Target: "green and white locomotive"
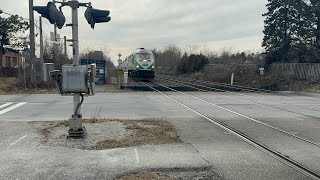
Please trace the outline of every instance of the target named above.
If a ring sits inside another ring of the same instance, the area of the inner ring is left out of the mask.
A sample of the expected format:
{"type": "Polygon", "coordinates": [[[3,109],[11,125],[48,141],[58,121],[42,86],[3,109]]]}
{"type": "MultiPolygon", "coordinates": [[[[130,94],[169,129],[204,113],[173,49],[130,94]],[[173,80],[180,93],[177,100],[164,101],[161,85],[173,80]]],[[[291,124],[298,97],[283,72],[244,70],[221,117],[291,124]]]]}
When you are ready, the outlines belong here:
{"type": "Polygon", "coordinates": [[[120,68],[121,68],[123,72],[128,72],[129,76],[137,78],[141,80],[150,80],[154,79],[155,59],[155,58],[152,52],[143,48],[138,48],[134,53],[129,56],[120,64],[120,68]]]}

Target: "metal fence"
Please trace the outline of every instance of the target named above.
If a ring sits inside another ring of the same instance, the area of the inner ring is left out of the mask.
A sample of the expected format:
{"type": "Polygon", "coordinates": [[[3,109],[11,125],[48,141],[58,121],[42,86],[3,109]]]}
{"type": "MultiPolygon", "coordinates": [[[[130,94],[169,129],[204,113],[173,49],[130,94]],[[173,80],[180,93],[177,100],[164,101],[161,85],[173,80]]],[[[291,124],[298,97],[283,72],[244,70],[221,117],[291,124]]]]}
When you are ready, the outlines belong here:
{"type": "Polygon", "coordinates": [[[271,72],[272,74],[286,76],[301,80],[320,80],[320,63],[306,64],[308,63],[287,63],[285,64],[273,64],[271,67],[271,72]]]}

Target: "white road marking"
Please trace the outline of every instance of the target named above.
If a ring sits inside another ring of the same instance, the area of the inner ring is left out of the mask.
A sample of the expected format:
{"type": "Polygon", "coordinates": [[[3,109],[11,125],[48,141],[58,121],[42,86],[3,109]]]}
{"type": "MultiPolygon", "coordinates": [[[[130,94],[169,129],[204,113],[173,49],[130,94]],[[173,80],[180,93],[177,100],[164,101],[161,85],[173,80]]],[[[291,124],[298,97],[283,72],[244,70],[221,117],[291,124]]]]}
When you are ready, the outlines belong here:
{"type": "Polygon", "coordinates": [[[140,162],[137,149],[135,148],[134,148],[136,160],[138,164],[140,162]]]}
{"type": "Polygon", "coordinates": [[[17,143],[28,136],[28,134],[27,134],[23,136],[17,140],[10,144],[10,146],[17,144],[17,143]]]}
{"type": "Polygon", "coordinates": [[[14,103],[6,103],[2,105],[1,104],[0,109],[1,109],[10,105],[14,103]]]}
{"type": "Polygon", "coordinates": [[[0,111],[0,115],[1,115],[10,111],[23,105],[27,103],[28,102],[23,102],[16,104],[7,108],[0,111]]]}

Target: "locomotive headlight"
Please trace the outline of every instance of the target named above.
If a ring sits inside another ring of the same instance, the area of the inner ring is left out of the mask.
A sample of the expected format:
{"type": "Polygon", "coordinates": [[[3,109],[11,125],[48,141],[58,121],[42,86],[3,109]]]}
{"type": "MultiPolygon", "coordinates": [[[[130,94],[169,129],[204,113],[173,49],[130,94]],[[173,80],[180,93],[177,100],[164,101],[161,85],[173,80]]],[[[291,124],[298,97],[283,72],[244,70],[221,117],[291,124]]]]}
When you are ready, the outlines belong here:
{"type": "Polygon", "coordinates": [[[152,66],[153,69],[155,66],[152,66]]]}
{"type": "Polygon", "coordinates": [[[139,68],[139,65],[137,65],[136,68],[139,68]]]}

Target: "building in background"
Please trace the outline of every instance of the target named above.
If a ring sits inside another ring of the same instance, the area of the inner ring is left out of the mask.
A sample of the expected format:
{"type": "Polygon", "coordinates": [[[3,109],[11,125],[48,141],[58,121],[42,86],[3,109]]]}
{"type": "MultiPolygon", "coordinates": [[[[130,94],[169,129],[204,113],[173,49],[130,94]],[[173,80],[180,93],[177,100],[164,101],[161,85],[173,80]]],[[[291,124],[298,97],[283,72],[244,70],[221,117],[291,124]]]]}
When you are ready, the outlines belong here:
{"type": "Polygon", "coordinates": [[[19,52],[15,50],[9,49],[7,49],[5,54],[2,55],[2,62],[0,62],[1,67],[18,68],[22,63],[22,57],[20,53],[19,55],[19,52]]]}
{"type": "MultiPolygon", "coordinates": [[[[24,66],[23,65],[22,58],[23,60],[23,55],[16,50],[10,49],[6,49],[5,54],[2,54],[2,58],[0,61],[0,77],[18,77],[20,70],[24,67],[26,68],[30,67],[31,65],[31,60],[29,55],[26,55],[25,58],[25,62],[24,66]]],[[[36,57],[35,62],[37,65],[38,67],[41,59],[36,57]]]]}

